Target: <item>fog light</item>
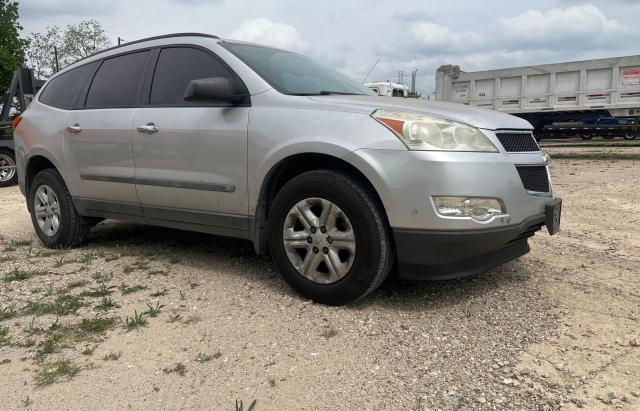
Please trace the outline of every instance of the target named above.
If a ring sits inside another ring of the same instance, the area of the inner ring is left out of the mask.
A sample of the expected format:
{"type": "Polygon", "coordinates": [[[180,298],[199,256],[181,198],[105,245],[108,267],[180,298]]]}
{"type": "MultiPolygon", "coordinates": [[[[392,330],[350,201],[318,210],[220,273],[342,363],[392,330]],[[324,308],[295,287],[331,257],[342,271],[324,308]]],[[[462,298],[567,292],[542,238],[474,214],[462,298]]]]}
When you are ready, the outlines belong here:
{"type": "Polygon", "coordinates": [[[495,216],[505,214],[506,210],[501,200],[493,198],[454,197],[448,196],[446,197],[433,197],[434,206],[438,214],[445,217],[455,217],[472,218],[479,221],[486,221],[495,216]]]}

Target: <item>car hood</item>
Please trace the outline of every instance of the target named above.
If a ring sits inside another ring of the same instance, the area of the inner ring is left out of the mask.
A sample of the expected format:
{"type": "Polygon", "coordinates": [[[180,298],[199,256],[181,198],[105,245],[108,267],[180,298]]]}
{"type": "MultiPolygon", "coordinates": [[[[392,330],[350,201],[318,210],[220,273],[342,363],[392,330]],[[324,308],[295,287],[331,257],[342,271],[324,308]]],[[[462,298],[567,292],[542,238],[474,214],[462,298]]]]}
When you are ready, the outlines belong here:
{"type": "Polygon", "coordinates": [[[331,95],[329,96],[317,96],[309,97],[317,102],[333,106],[337,109],[361,112],[372,112],[377,109],[382,109],[400,111],[406,111],[440,117],[468,124],[478,128],[495,130],[496,129],[532,129],[530,123],[518,117],[496,111],[460,104],[409,98],[350,95],[331,95]]]}

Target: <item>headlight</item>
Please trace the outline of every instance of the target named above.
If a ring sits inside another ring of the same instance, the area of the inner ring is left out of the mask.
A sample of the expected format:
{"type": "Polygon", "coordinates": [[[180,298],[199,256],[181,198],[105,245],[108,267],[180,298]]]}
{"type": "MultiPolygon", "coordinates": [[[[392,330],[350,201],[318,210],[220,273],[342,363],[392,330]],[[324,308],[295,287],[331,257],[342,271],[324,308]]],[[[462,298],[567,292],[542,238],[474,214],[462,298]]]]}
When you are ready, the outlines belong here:
{"type": "Polygon", "coordinates": [[[470,217],[479,221],[486,221],[496,216],[505,214],[506,210],[500,199],[490,198],[456,197],[447,196],[433,197],[434,205],[438,214],[447,217],[470,217]]]}
{"type": "Polygon", "coordinates": [[[460,123],[441,118],[412,113],[383,110],[376,110],[371,116],[390,129],[410,150],[427,151],[462,151],[485,152],[499,152],[493,144],[481,131],[476,128],[460,123]]]}

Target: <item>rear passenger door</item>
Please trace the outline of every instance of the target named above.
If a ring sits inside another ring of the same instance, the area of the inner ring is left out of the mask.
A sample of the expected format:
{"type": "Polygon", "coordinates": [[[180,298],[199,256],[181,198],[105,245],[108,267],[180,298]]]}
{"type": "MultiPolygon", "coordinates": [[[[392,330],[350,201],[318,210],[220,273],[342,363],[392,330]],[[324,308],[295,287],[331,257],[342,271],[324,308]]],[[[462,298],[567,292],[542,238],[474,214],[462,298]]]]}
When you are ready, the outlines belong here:
{"type": "Polygon", "coordinates": [[[65,134],[65,149],[66,159],[72,172],[77,193],[75,194],[83,207],[87,209],[134,215],[142,215],[134,183],[135,171],[132,149],[132,123],[136,107],[140,103],[145,70],[150,61],[152,52],[147,50],[134,52],[105,59],[97,68],[88,88],[80,109],[69,112],[65,134]]]}
{"type": "Polygon", "coordinates": [[[149,76],[144,98],[148,106],[140,108],[134,116],[133,129],[133,148],[136,167],[136,183],[137,191],[147,217],[238,230],[248,230],[247,166],[247,132],[249,104],[235,105],[224,103],[196,103],[183,101],[183,97],[188,84],[191,80],[225,76],[241,89],[245,87],[237,76],[217,57],[208,50],[190,46],[172,46],[160,49],[153,74],[149,76]]]}

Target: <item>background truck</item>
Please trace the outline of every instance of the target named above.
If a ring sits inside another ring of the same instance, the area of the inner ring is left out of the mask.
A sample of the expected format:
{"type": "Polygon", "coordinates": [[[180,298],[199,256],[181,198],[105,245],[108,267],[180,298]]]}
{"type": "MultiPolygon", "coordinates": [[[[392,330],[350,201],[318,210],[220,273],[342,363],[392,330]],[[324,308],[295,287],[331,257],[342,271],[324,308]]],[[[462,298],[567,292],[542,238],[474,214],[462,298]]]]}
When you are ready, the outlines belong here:
{"type": "Polygon", "coordinates": [[[45,81],[34,78],[32,69],[22,68],[18,68],[14,73],[9,88],[3,97],[0,109],[0,187],[6,187],[17,183],[17,177],[15,159],[15,153],[12,129],[12,117],[25,110],[39,89],[45,81]]]}
{"type": "Polygon", "coordinates": [[[587,139],[599,136],[606,138],[622,137],[628,139],[640,137],[640,56],[630,56],[472,72],[464,72],[456,65],[443,65],[436,71],[436,100],[448,101],[487,108],[515,115],[526,119],[534,126],[536,138],[581,137],[587,139]]]}

